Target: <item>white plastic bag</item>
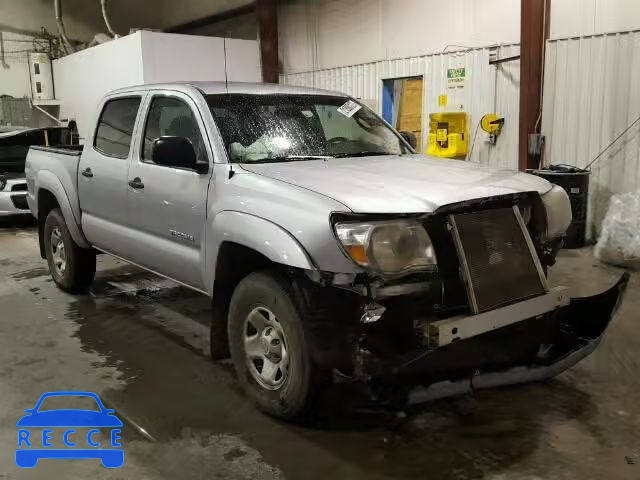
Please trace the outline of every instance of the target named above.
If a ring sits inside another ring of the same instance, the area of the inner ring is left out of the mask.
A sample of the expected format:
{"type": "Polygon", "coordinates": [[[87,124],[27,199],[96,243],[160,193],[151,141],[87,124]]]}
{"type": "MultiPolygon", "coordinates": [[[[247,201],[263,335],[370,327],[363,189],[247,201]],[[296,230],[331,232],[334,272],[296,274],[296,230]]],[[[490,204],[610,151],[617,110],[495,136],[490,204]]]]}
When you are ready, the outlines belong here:
{"type": "Polygon", "coordinates": [[[609,208],[602,225],[602,232],[595,248],[595,257],[606,263],[624,267],[640,269],[640,191],[637,192],[613,195],[610,201],[609,208]]]}

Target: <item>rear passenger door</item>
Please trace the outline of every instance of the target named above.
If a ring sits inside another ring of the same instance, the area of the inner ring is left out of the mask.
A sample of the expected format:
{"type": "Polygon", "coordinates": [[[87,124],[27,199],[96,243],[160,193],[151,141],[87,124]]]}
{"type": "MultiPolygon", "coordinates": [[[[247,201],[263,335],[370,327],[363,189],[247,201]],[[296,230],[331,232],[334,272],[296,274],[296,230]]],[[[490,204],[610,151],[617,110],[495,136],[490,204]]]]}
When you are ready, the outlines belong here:
{"type": "Polygon", "coordinates": [[[212,173],[212,155],[203,122],[195,103],[184,93],[168,91],[155,91],[150,93],[145,106],[145,116],[141,126],[141,134],[129,171],[127,200],[131,218],[133,241],[128,258],[140,265],[196,288],[205,290],[202,275],[203,242],[208,186],[212,173]],[[152,157],[153,141],[162,136],[175,136],[189,138],[194,148],[198,161],[205,166],[200,172],[154,164],[152,157]]]}
{"type": "Polygon", "coordinates": [[[128,207],[126,202],[127,184],[127,172],[130,158],[132,154],[132,144],[142,101],[142,95],[127,94],[109,98],[103,103],[93,136],[87,141],[81,157],[79,166],[78,189],[82,214],[83,231],[90,243],[102,249],[126,257],[126,237],[124,233],[129,223],[128,207]]]}

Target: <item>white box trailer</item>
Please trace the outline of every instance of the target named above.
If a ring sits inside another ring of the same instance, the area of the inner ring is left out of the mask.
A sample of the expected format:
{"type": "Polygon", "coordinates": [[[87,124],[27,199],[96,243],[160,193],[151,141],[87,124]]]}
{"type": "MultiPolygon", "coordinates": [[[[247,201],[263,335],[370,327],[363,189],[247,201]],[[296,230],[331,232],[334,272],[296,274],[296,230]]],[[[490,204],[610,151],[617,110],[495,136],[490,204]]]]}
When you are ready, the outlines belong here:
{"type": "Polygon", "coordinates": [[[259,47],[258,41],[152,32],[148,31],[139,31],[132,34],[69,55],[53,61],[53,69],[56,97],[61,102],[60,119],[76,119],[82,144],[95,122],[96,110],[99,101],[106,93],[115,89],[134,85],[181,81],[225,81],[261,82],[259,47]]]}

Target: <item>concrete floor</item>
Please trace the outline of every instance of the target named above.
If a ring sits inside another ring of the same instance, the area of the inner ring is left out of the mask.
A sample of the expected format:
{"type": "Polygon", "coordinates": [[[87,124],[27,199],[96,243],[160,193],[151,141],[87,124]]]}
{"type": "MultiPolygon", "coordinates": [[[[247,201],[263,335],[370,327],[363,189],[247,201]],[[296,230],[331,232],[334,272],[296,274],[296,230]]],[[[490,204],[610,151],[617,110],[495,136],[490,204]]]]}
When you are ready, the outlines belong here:
{"type": "MultiPolygon", "coordinates": [[[[99,261],[99,274],[90,296],[70,296],[58,290],[51,281],[44,261],[39,258],[35,232],[29,221],[0,223],[0,478],[135,479],[359,479],[408,478],[520,480],[547,479],[640,479],[640,274],[634,274],[626,299],[607,337],[594,355],[570,371],[549,382],[482,392],[475,396],[426,404],[401,417],[345,412],[336,405],[335,415],[321,417],[306,426],[284,424],[258,413],[239,390],[229,363],[213,364],[207,357],[208,299],[104,256],[99,261]],[[123,431],[124,467],[113,470],[102,468],[97,460],[42,460],[34,470],[19,469],[13,464],[18,432],[15,424],[26,408],[32,408],[42,392],[65,389],[95,391],[125,423],[123,431]]],[[[558,266],[552,271],[552,284],[568,284],[576,295],[595,293],[612,284],[621,271],[593,260],[591,249],[562,252],[558,266]]]]}

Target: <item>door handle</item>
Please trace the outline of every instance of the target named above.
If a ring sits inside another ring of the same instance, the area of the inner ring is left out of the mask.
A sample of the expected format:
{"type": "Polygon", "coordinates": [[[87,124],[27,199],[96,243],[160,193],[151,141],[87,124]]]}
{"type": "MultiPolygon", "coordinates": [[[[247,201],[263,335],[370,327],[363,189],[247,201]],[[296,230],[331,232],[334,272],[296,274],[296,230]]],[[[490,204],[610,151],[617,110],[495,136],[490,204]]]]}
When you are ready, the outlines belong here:
{"type": "Polygon", "coordinates": [[[132,180],[129,181],[128,184],[131,188],[138,189],[142,189],[144,188],[144,184],[139,177],[137,177],[132,180]]]}
{"type": "Polygon", "coordinates": [[[81,173],[84,177],[91,178],[94,176],[92,172],[91,168],[86,168],[86,169],[81,172],[81,173]]]}

